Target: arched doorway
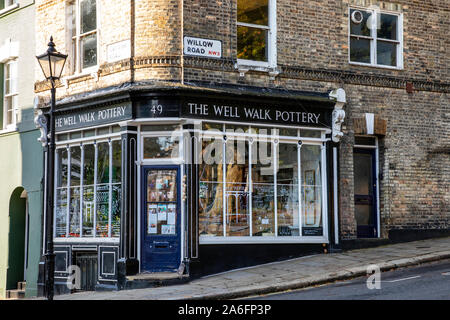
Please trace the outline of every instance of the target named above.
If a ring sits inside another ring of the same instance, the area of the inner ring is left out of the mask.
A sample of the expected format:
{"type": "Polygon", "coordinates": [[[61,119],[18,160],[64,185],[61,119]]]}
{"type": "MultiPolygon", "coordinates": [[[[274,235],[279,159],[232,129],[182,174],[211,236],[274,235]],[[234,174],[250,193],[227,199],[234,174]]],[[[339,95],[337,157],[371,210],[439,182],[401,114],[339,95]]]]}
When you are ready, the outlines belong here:
{"type": "Polygon", "coordinates": [[[10,198],[9,211],[9,232],[8,253],[7,286],[6,290],[13,290],[18,288],[18,283],[25,281],[26,255],[26,251],[27,242],[26,238],[27,230],[27,194],[24,188],[20,187],[15,189],[10,198]]]}

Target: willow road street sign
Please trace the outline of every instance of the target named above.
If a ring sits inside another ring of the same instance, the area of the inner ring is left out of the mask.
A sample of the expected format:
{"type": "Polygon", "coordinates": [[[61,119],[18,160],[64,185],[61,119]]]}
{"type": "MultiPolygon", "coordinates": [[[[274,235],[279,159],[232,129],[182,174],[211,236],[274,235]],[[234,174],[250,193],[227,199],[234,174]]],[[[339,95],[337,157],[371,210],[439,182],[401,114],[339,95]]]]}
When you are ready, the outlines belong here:
{"type": "Polygon", "coordinates": [[[187,55],[198,56],[212,58],[222,58],[222,42],[218,40],[213,40],[198,38],[190,37],[186,36],[184,39],[184,54],[187,55]]]}

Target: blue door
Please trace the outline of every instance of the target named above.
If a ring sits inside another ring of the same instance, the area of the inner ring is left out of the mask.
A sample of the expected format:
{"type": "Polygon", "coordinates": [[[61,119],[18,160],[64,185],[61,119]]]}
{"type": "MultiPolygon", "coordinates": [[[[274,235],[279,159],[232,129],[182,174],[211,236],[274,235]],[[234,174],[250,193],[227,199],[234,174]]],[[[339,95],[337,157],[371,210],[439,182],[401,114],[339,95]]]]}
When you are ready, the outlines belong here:
{"type": "Polygon", "coordinates": [[[142,173],[143,198],[142,223],[141,272],[176,272],[180,264],[181,242],[181,230],[180,192],[179,187],[180,175],[178,166],[153,166],[149,167],[144,167],[142,173]]]}
{"type": "Polygon", "coordinates": [[[376,165],[375,150],[369,149],[354,149],[354,183],[355,215],[357,226],[357,238],[374,238],[378,236],[377,201],[377,188],[376,165]]]}

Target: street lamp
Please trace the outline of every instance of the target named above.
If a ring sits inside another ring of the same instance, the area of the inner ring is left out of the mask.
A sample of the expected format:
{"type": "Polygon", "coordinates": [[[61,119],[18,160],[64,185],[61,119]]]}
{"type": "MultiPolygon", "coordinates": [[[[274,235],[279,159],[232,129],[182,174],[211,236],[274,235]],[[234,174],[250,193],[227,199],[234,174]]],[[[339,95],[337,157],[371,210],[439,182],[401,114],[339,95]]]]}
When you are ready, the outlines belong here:
{"type": "Polygon", "coordinates": [[[59,53],[55,48],[52,36],[48,45],[48,50],[43,54],[36,57],[45,76],[45,78],[51,82],[51,106],[49,114],[50,121],[49,136],[49,142],[47,148],[47,167],[46,200],[46,241],[47,241],[45,257],[45,294],[48,300],[53,300],[54,292],[54,280],[55,258],[53,247],[53,233],[54,193],[54,179],[55,157],[55,123],[54,114],[56,102],[56,91],[55,82],[60,79],[67,57],[67,55],[59,53]]]}

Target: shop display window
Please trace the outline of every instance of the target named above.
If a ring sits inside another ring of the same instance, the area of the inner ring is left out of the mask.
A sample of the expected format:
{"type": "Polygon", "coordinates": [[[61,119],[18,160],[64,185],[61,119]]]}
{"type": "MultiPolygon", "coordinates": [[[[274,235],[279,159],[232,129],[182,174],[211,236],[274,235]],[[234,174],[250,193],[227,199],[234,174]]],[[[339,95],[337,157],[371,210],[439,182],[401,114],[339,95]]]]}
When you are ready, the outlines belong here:
{"type": "Polygon", "coordinates": [[[270,238],[291,239],[295,237],[308,237],[323,236],[323,209],[322,158],[324,150],[321,141],[310,141],[311,137],[318,140],[322,138],[322,131],[308,130],[287,129],[282,129],[283,137],[279,129],[263,128],[238,125],[226,125],[224,133],[210,132],[215,127],[203,123],[202,148],[202,161],[199,165],[199,223],[200,235],[203,240],[221,238],[243,238],[266,239],[270,238]]]}
{"type": "Polygon", "coordinates": [[[57,149],[56,166],[55,233],[55,238],[116,238],[120,236],[121,190],[121,140],[108,140],[99,142],[89,142],[82,144],[65,146],[57,149]]]}

